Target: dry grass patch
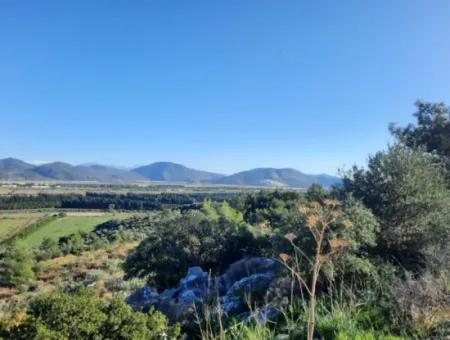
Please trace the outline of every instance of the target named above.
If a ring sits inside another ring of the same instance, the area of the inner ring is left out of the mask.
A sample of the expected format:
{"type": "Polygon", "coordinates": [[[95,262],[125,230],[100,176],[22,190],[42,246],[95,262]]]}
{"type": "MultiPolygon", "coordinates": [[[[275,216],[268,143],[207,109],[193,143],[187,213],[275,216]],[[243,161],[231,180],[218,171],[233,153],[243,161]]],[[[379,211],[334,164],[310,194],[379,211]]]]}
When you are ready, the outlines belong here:
{"type": "Polygon", "coordinates": [[[82,277],[88,271],[94,269],[101,269],[112,259],[117,259],[124,260],[128,254],[132,249],[136,248],[139,243],[137,240],[132,242],[127,242],[111,246],[107,248],[98,250],[85,252],[78,256],[71,254],[40,262],[41,270],[38,274],[38,278],[45,281],[52,280],[59,276],[60,272],[64,269],[69,269],[74,277],[82,277]]]}

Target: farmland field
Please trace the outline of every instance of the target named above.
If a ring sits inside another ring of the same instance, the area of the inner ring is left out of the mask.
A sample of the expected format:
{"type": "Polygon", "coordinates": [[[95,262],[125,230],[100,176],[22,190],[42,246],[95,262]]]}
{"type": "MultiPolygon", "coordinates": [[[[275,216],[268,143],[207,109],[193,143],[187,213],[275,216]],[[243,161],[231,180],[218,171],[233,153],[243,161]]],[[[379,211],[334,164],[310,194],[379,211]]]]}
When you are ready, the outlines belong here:
{"type": "Polygon", "coordinates": [[[91,215],[74,215],[62,217],[55,220],[51,221],[35,231],[26,236],[22,239],[18,241],[18,243],[28,248],[39,245],[45,237],[51,238],[56,240],[61,237],[67,235],[80,231],[89,232],[97,225],[112,219],[118,219],[131,216],[131,214],[112,214],[108,213],[102,214],[93,214],[91,215]]]}
{"type": "Polygon", "coordinates": [[[9,212],[5,213],[3,211],[0,215],[0,241],[4,240],[11,237],[26,228],[35,223],[47,213],[41,212],[27,212],[13,213],[9,212]]]}

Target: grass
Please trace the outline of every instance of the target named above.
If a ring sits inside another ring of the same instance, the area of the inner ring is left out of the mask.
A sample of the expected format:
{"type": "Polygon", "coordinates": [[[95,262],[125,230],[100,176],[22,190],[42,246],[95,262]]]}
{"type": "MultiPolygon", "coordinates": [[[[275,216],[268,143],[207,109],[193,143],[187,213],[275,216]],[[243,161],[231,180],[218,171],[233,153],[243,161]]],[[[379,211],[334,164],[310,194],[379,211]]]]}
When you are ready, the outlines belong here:
{"type": "Polygon", "coordinates": [[[18,241],[19,244],[27,248],[38,246],[44,238],[48,237],[56,240],[61,237],[80,231],[85,232],[89,232],[93,230],[95,226],[112,219],[123,218],[131,216],[129,213],[117,214],[108,214],[110,213],[99,216],[88,216],[84,215],[78,216],[67,216],[58,218],[44,225],[18,241]]]}
{"type": "Polygon", "coordinates": [[[0,241],[10,238],[19,232],[25,229],[36,222],[46,214],[40,212],[24,213],[3,213],[3,211],[0,215],[0,241]]]}

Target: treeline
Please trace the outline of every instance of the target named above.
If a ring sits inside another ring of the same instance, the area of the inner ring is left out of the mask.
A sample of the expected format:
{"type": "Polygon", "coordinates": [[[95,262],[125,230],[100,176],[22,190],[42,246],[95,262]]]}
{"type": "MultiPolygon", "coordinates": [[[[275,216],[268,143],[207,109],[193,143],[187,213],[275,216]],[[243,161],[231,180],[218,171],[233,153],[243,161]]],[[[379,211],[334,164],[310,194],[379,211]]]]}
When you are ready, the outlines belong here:
{"type": "Polygon", "coordinates": [[[134,210],[157,210],[167,208],[179,208],[184,209],[197,207],[206,199],[214,201],[220,201],[233,198],[237,195],[233,193],[164,193],[152,194],[130,193],[123,194],[88,192],[84,195],[78,194],[49,194],[27,195],[16,195],[0,197],[0,210],[57,208],[68,209],[105,209],[134,210]]]}

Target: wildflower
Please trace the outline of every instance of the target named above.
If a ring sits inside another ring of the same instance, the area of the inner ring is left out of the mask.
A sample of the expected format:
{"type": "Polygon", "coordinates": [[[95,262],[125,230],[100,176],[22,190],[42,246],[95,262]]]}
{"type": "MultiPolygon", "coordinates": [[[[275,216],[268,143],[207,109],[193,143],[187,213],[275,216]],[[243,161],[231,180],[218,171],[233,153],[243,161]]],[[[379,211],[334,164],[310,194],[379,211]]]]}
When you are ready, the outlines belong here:
{"type": "Polygon", "coordinates": [[[337,218],[342,216],[343,215],[342,211],[338,210],[334,210],[331,212],[331,216],[334,218],[337,218]]]}
{"type": "Polygon", "coordinates": [[[280,255],[279,253],[279,256],[284,263],[285,263],[289,260],[290,256],[289,255],[285,253],[281,253],[280,255]]]}
{"type": "Polygon", "coordinates": [[[334,207],[339,205],[341,203],[338,200],[334,199],[327,199],[323,200],[323,202],[324,205],[334,207]]]}
{"type": "Polygon", "coordinates": [[[320,209],[321,206],[320,205],[318,202],[311,202],[310,204],[310,208],[313,209],[320,209]]]}
{"type": "Polygon", "coordinates": [[[348,240],[342,239],[333,239],[329,241],[330,246],[332,250],[336,250],[340,248],[346,247],[350,245],[351,245],[352,242],[348,240]]]}
{"type": "Polygon", "coordinates": [[[309,210],[309,208],[305,206],[300,206],[298,209],[301,214],[307,214],[309,210]]]}
{"type": "Polygon", "coordinates": [[[320,220],[321,219],[319,215],[309,215],[307,218],[306,223],[308,228],[312,228],[316,227],[320,220]]]}
{"type": "Polygon", "coordinates": [[[292,233],[287,233],[284,237],[291,242],[296,239],[296,235],[291,232],[292,233]]]}

